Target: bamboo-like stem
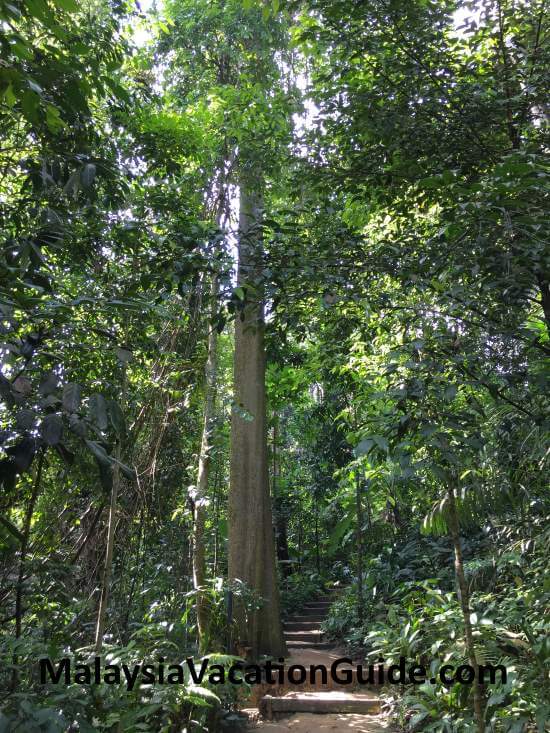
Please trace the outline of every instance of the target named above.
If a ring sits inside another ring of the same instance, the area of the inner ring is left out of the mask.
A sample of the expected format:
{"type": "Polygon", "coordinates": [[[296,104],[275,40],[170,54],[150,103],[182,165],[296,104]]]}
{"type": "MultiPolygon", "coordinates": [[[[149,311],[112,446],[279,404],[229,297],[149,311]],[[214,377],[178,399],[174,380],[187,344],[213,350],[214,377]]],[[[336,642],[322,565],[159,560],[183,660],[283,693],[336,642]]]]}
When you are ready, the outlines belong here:
{"type": "MultiPolygon", "coordinates": [[[[121,446],[121,436],[117,436],[114,456],[115,460],[112,471],[112,482],[109,511],[107,542],[99,605],[97,617],[95,636],[95,654],[100,655],[102,648],[104,631],[112,571],[113,553],[117,519],[117,503],[121,477],[120,470],[121,446]]],[[[125,404],[127,381],[127,368],[124,362],[122,381],[122,403],[125,404]]]]}
{"type": "Polygon", "coordinates": [[[479,679],[479,667],[476,656],[471,623],[471,613],[469,589],[465,578],[459,524],[459,520],[454,490],[452,486],[447,491],[449,509],[448,518],[449,530],[454,549],[455,559],[455,572],[460,594],[460,600],[464,623],[466,648],[470,664],[475,673],[473,686],[474,714],[478,733],[484,733],[485,729],[484,718],[484,704],[482,688],[479,679]]]}
{"type": "MultiPolygon", "coordinates": [[[[23,536],[21,544],[15,603],[15,637],[17,641],[21,637],[22,629],[22,619],[23,611],[22,606],[27,554],[29,546],[30,532],[34,510],[40,489],[45,453],[45,449],[42,448],[39,458],[34,482],[30,499],[27,508],[23,530],[23,536]]],[[[13,667],[11,689],[15,690],[19,682],[19,675],[17,667],[18,661],[18,656],[16,651],[13,656],[13,667]]]]}

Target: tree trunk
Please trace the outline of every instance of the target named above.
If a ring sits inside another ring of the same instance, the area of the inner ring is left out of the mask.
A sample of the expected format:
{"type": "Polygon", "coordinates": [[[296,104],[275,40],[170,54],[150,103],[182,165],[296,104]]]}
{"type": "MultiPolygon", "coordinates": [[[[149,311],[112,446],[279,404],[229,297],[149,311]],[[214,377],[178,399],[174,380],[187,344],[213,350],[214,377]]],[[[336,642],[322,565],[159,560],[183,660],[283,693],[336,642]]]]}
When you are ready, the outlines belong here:
{"type": "MultiPolygon", "coordinates": [[[[27,508],[23,530],[23,534],[20,551],[20,555],[18,575],[16,588],[15,607],[15,638],[19,639],[22,633],[23,599],[27,554],[29,546],[30,534],[33,513],[40,489],[45,452],[43,447],[39,455],[36,473],[31,495],[27,508]]],[[[19,675],[17,667],[18,661],[18,656],[16,651],[13,656],[13,664],[11,688],[13,692],[18,685],[19,679],[19,675]]]]}
{"type": "Polygon", "coordinates": [[[455,572],[460,594],[460,600],[464,622],[466,648],[470,664],[475,671],[475,678],[473,686],[474,708],[474,714],[478,733],[485,733],[483,692],[479,680],[478,667],[470,617],[471,613],[469,592],[465,577],[459,528],[459,522],[454,490],[450,487],[448,491],[449,511],[449,529],[454,548],[455,560],[455,572]]]}
{"type": "Polygon", "coordinates": [[[280,509],[277,513],[276,525],[277,557],[281,564],[281,571],[286,578],[292,571],[289,561],[288,537],[286,519],[284,513],[280,509]]]}
{"type": "MultiPolygon", "coordinates": [[[[114,454],[115,462],[112,469],[112,482],[109,511],[107,542],[99,605],[96,624],[95,639],[95,654],[100,656],[102,648],[106,614],[109,598],[110,584],[111,580],[114,543],[117,519],[117,503],[121,477],[119,465],[121,454],[121,446],[122,436],[118,435],[114,454]]],[[[123,364],[122,389],[122,400],[124,404],[126,394],[126,364],[123,364]]]]}
{"type": "Polygon", "coordinates": [[[550,335],[550,287],[548,282],[540,272],[537,276],[538,283],[541,295],[541,304],[549,337],[550,335]]]}
{"type": "Polygon", "coordinates": [[[372,529],[372,509],[369,492],[370,487],[370,483],[371,482],[367,481],[366,486],[366,491],[367,517],[367,524],[370,533],[372,529]]]}
{"type": "Polygon", "coordinates": [[[315,506],[315,525],[314,529],[315,547],[316,566],[317,574],[320,575],[321,573],[320,547],[319,524],[319,514],[318,503],[316,499],[315,506]]]}
{"type": "MultiPolygon", "coordinates": [[[[197,488],[194,503],[194,523],[192,539],[193,545],[193,582],[196,593],[196,610],[200,652],[205,654],[208,643],[209,614],[208,599],[204,589],[206,578],[205,536],[205,524],[207,512],[208,481],[211,461],[212,437],[214,424],[217,374],[217,332],[211,321],[208,325],[209,330],[208,341],[208,350],[205,368],[205,393],[202,438],[199,458],[197,488]]],[[[218,287],[218,277],[213,273],[210,292],[211,302],[210,312],[213,317],[217,310],[218,287]]]]}
{"type": "Polygon", "coordinates": [[[213,484],[214,502],[214,536],[213,559],[213,577],[217,577],[219,560],[219,538],[220,530],[219,526],[220,518],[220,498],[218,488],[218,474],[219,472],[218,467],[216,467],[213,484]]]}
{"type": "MultiPolygon", "coordinates": [[[[118,493],[120,482],[120,470],[118,464],[115,464],[113,468],[112,484],[109,511],[107,542],[104,567],[102,580],[101,593],[96,624],[95,641],[95,652],[98,656],[101,653],[105,624],[106,611],[109,598],[109,592],[112,569],[112,565],[115,533],[117,517],[117,507],[118,493]]],[[[115,453],[115,459],[120,460],[120,441],[117,441],[117,447],[115,453]]]]}
{"type": "Polygon", "coordinates": [[[360,478],[357,474],[356,479],[356,517],[357,525],[356,530],[357,552],[357,611],[359,624],[362,624],[364,617],[363,577],[363,525],[364,521],[361,491],[361,483],[360,478]]]}
{"type": "Polygon", "coordinates": [[[278,489],[279,485],[278,481],[280,473],[278,444],[279,432],[279,417],[276,413],[273,429],[272,454],[272,496],[275,518],[276,552],[282,574],[287,577],[290,573],[287,527],[285,512],[278,489]]]}
{"type": "Polygon", "coordinates": [[[263,654],[278,657],[287,654],[281,624],[269,484],[267,443],[263,298],[261,279],[262,244],[260,223],[261,205],[257,182],[243,180],[241,184],[238,257],[238,286],[245,287],[246,297],[244,308],[235,321],[234,384],[234,406],[231,425],[231,448],[230,487],[228,507],[228,529],[229,541],[228,574],[231,581],[239,580],[262,598],[261,610],[247,610],[239,597],[235,597],[234,614],[237,629],[235,641],[242,647],[246,647],[251,657],[256,658],[263,654]]]}
{"type": "Polygon", "coordinates": [[[303,537],[301,517],[299,515],[298,520],[298,539],[297,544],[298,548],[297,557],[297,566],[298,570],[302,570],[302,566],[303,548],[302,549],[303,541],[303,537]]]}

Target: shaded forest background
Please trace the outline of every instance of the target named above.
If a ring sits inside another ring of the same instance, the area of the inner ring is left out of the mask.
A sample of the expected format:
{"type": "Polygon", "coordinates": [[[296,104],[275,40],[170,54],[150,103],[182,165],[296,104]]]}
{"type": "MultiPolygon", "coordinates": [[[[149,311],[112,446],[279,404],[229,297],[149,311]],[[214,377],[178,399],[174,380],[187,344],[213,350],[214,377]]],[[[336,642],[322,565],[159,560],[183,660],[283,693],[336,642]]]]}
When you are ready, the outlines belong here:
{"type": "Polygon", "coordinates": [[[325,626],[329,636],[367,658],[507,664],[508,681],[487,689],[435,686],[388,692],[388,710],[407,731],[543,731],[549,713],[548,657],[548,358],[550,354],[550,253],[548,245],[548,20],[543,0],[369,0],[271,0],[170,0],[150,10],[120,0],[0,0],[0,262],[1,394],[0,521],[0,731],[167,731],[207,719],[214,694],[231,711],[236,691],[189,684],[125,691],[124,687],[40,686],[36,661],[40,656],[84,658],[95,651],[129,663],[161,657],[175,661],[203,652],[227,665],[251,618],[280,616],[264,598],[277,586],[283,617],[330,583],[344,588],[325,626]],[[271,591],[242,582],[230,553],[258,523],[254,501],[236,507],[235,471],[249,459],[235,424],[265,447],[265,481],[278,563],[271,591]],[[239,395],[254,381],[259,412],[253,415],[239,395]],[[229,592],[240,610],[228,621],[229,592]]]}

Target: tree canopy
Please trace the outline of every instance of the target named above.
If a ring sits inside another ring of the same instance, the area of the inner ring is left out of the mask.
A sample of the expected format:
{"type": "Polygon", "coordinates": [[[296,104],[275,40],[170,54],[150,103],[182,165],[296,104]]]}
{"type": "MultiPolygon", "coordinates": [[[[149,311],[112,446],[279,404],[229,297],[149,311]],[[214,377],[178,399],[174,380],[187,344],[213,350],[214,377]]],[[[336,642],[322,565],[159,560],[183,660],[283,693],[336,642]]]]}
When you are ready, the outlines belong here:
{"type": "Polygon", "coordinates": [[[230,729],[245,703],[242,690],[185,679],[180,685],[55,685],[39,681],[38,659],[121,660],[130,665],[208,655],[212,664],[288,655],[281,623],[327,587],[340,589],[323,628],[326,636],[359,659],[392,662],[403,656],[432,664],[505,664],[508,679],[494,685],[395,687],[383,692],[393,724],[403,731],[544,731],[550,717],[548,667],[548,473],[550,325],[548,15],[545,0],[169,0],[153,4],[116,0],[0,0],[0,655],[0,731],[158,731],[230,729]]]}

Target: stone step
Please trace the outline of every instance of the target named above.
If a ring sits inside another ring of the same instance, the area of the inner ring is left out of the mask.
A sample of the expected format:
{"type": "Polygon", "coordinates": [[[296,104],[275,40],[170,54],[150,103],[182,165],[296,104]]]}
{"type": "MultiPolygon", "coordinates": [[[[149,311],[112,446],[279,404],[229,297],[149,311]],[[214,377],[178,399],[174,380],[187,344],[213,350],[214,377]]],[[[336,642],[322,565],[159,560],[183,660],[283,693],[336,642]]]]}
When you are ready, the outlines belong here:
{"type": "Polygon", "coordinates": [[[263,717],[272,720],[279,714],[283,715],[291,713],[312,713],[321,714],[340,713],[373,714],[380,712],[380,700],[363,694],[355,694],[337,691],[324,691],[322,692],[292,692],[282,697],[264,696],[260,702],[260,711],[263,717]]]}
{"type": "Polygon", "coordinates": [[[332,604],[330,603],[325,603],[311,602],[303,606],[302,613],[310,611],[314,611],[327,614],[332,604]]]}
{"type": "Polygon", "coordinates": [[[320,622],[325,620],[327,618],[328,614],[324,612],[317,609],[313,609],[308,612],[308,609],[303,609],[300,615],[295,616],[288,620],[296,621],[300,621],[304,620],[311,621],[316,621],[320,622]]]}
{"type": "Polygon", "coordinates": [[[300,621],[290,620],[284,622],[284,631],[302,631],[315,630],[320,631],[320,622],[316,621],[309,620],[305,621],[300,621]]]}
{"type": "MultiPolygon", "coordinates": [[[[338,667],[338,679],[334,680],[330,672],[330,662],[326,664],[327,672],[326,682],[323,681],[324,678],[321,670],[316,670],[314,681],[310,680],[309,671],[305,682],[298,684],[294,683],[288,688],[291,690],[305,690],[309,691],[313,690],[320,691],[337,689],[341,689],[348,692],[352,690],[364,691],[375,689],[384,684],[383,680],[387,680],[387,669],[384,677],[381,677],[378,671],[374,669],[374,674],[369,677],[368,670],[364,670],[362,675],[358,674],[356,669],[352,666],[340,664],[338,667]]],[[[331,648],[330,644],[321,641],[318,645],[309,645],[308,650],[324,649],[325,645],[331,648]]],[[[287,669],[292,665],[286,664],[287,669]]]]}
{"type": "MultiPolygon", "coordinates": [[[[319,619],[323,621],[328,617],[328,610],[314,609],[310,609],[304,608],[301,615],[305,615],[308,616],[307,620],[310,621],[314,620],[319,619]]],[[[296,621],[296,618],[294,617],[288,620],[296,621]]]]}
{"type": "Polygon", "coordinates": [[[305,604],[304,608],[320,608],[324,610],[325,608],[329,609],[332,605],[332,601],[309,601],[305,604]]]}
{"type": "Polygon", "coordinates": [[[334,603],[335,598],[331,597],[313,597],[306,601],[305,600],[305,605],[314,604],[323,604],[328,605],[334,603]]]}
{"type": "Polygon", "coordinates": [[[282,682],[275,675],[273,683],[265,681],[252,687],[250,701],[256,706],[265,695],[270,695],[274,697],[281,697],[289,693],[340,691],[347,693],[356,692],[360,694],[376,696],[379,687],[382,683],[377,673],[370,682],[366,675],[359,678],[353,665],[338,665],[338,679],[334,679],[330,672],[331,658],[323,656],[323,647],[332,648],[330,644],[323,643],[314,645],[302,643],[304,647],[299,647],[300,642],[294,642],[293,656],[285,664],[285,672],[282,682]],[[300,664],[306,668],[306,677],[302,682],[295,671],[289,677],[289,669],[296,664],[300,664]],[[316,669],[313,676],[309,666],[325,664],[326,672],[326,678],[321,669],[316,669]],[[306,654],[314,652],[315,657],[309,657],[305,663],[300,654],[304,650],[306,654]]]}
{"type": "Polygon", "coordinates": [[[312,612],[309,614],[302,614],[296,615],[290,618],[289,622],[295,623],[304,622],[310,622],[318,624],[325,620],[326,616],[324,614],[320,614],[316,612],[312,612]]]}
{"type": "Polygon", "coordinates": [[[284,635],[286,641],[301,641],[308,642],[312,644],[316,644],[317,642],[321,641],[322,635],[320,630],[293,631],[289,631],[285,630],[284,635]]]}
{"type": "Polygon", "coordinates": [[[303,649],[314,648],[315,650],[324,649],[330,649],[334,646],[334,642],[322,642],[320,641],[316,642],[306,641],[290,640],[286,640],[287,649],[303,649]]]}

